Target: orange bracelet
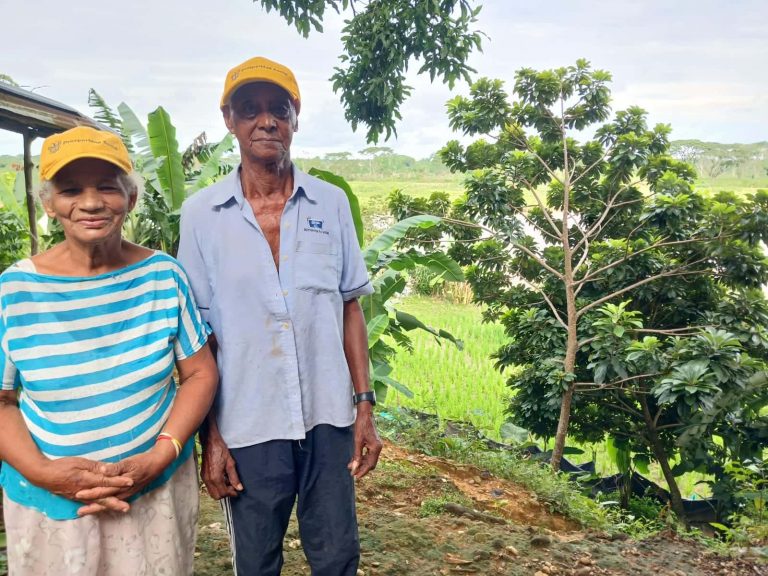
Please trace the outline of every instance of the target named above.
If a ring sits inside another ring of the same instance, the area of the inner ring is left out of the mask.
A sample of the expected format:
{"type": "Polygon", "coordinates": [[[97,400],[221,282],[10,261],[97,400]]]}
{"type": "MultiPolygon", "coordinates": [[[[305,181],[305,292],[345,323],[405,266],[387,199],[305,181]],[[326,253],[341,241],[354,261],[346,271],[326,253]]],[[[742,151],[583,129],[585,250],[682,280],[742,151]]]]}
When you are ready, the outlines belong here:
{"type": "Polygon", "coordinates": [[[165,432],[161,432],[157,437],[156,441],[165,440],[170,440],[174,447],[176,454],[177,459],[182,449],[182,445],[181,442],[170,434],[165,432]]]}

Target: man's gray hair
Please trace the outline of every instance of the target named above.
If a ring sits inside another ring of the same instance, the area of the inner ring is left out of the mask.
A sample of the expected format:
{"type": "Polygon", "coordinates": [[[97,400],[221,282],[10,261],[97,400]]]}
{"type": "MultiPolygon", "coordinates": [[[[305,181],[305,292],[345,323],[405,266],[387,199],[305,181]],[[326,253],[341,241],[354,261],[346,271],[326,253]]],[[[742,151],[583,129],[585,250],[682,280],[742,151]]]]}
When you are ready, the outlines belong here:
{"type": "MultiPolygon", "coordinates": [[[[144,180],[139,174],[133,171],[127,174],[119,170],[116,179],[119,187],[128,198],[134,194],[137,196],[137,205],[144,188],[144,180]]],[[[38,194],[42,202],[48,201],[54,189],[54,184],[52,180],[47,180],[41,179],[38,190],[38,194]]]]}

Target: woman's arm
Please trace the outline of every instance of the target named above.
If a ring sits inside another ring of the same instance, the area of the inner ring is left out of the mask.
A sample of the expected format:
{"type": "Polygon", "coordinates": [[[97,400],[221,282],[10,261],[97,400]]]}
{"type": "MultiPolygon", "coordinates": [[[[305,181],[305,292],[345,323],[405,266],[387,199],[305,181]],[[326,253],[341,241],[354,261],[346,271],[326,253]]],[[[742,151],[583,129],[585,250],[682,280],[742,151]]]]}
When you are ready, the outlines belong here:
{"type": "MultiPolygon", "coordinates": [[[[163,431],[176,439],[183,445],[195,433],[207,414],[214,399],[218,383],[218,373],[215,361],[207,343],[191,357],[177,361],[180,385],[170,414],[163,431]]],[[[114,464],[120,474],[130,478],[134,481],[131,487],[118,490],[110,488],[95,488],[77,493],[78,498],[93,500],[109,496],[114,496],[122,500],[140,491],[161,474],[176,459],[176,451],[171,441],[158,441],[148,452],[127,458],[114,464]]],[[[92,513],[101,511],[97,503],[81,509],[80,513],[92,513]]]]}
{"type": "MultiPolygon", "coordinates": [[[[91,499],[75,495],[81,491],[105,486],[108,490],[123,490],[133,485],[133,479],[121,475],[110,465],[84,458],[72,457],[50,459],[41,453],[31,436],[18,407],[16,390],[1,390],[0,395],[0,459],[12,466],[31,483],[63,497],[88,503],[91,499]]],[[[103,509],[126,511],[129,505],[116,499],[108,498],[102,502],[103,509]]]]}

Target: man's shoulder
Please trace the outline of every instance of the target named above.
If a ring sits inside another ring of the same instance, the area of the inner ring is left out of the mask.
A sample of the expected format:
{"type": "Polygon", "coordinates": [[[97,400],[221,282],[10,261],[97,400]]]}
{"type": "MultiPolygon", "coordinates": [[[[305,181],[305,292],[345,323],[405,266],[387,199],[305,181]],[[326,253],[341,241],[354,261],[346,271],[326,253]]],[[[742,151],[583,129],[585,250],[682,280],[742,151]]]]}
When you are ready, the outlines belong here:
{"type": "Polygon", "coordinates": [[[182,212],[186,215],[193,213],[206,212],[211,210],[215,201],[232,188],[232,175],[230,174],[187,197],[184,201],[182,207],[182,212]]]}

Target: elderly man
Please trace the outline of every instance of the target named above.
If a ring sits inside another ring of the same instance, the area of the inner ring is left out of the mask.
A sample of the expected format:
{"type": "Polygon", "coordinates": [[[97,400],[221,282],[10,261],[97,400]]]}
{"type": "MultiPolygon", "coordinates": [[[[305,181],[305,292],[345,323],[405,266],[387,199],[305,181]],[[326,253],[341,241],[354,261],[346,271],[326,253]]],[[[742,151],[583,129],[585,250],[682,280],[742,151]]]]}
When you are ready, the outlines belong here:
{"type": "Polygon", "coordinates": [[[215,336],[221,380],[219,392],[202,437],[202,477],[212,497],[221,500],[228,524],[236,574],[252,576],[279,575],[283,563],[282,544],[295,499],[303,548],[315,576],[355,576],[360,556],[354,498],[354,481],[375,468],[381,447],[371,411],[376,399],[369,387],[366,325],[357,298],[373,291],[356,239],[350,208],[344,192],[302,172],[291,161],[290,148],[302,102],[294,73],[282,65],[258,56],[235,67],[227,74],[221,104],[225,124],[239,142],[241,165],[231,175],[188,199],[182,208],[179,258],[187,272],[197,301],[215,336]]]}

